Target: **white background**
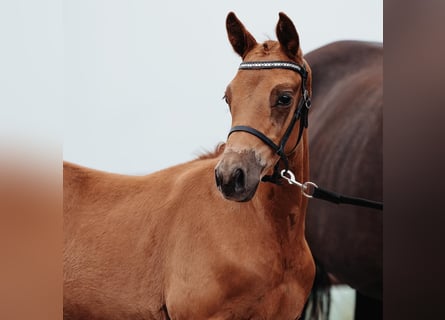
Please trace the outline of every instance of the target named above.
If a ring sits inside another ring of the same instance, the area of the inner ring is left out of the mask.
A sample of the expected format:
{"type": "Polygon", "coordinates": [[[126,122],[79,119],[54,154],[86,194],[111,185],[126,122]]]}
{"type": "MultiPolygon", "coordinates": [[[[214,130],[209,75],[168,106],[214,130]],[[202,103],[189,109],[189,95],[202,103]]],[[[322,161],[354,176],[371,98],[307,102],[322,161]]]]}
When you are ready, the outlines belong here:
{"type": "Polygon", "coordinates": [[[63,135],[63,159],[83,165],[107,171],[132,174],[144,174],[192,159],[206,150],[212,150],[218,142],[224,141],[230,126],[230,115],[222,97],[226,86],[235,75],[240,59],[233,51],[227,39],[224,21],[228,12],[233,10],[258,41],[275,39],[275,28],[280,10],[285,12],[293,21],[300,35],[300,42],[304,53],[330,42],[345,39],[383,41],[383,2],[374,0],[312,1],[191,1],[105,0],[77,0],[73,1],[10,1],[0,3],[0,35],[3,41],[0,62],[0,108],[0,134],[4,138],[18,127],[25,133],[46,138],[63,135]]]}

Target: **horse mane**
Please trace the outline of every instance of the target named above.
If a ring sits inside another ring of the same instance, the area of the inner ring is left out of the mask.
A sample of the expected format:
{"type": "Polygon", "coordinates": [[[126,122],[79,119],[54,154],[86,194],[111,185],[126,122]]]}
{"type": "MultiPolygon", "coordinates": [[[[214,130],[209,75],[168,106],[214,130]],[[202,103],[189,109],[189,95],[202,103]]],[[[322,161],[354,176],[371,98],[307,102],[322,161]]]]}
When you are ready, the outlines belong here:
{"type": "Polygon", "coordinates": [[[216,158],[221,155],[224,151],[225,147],[225,143],[223,142],[219,142],[213,151],[205,151],[204,153],[200,154],[196,160],[201,160],[212,159],[216,158]]]}

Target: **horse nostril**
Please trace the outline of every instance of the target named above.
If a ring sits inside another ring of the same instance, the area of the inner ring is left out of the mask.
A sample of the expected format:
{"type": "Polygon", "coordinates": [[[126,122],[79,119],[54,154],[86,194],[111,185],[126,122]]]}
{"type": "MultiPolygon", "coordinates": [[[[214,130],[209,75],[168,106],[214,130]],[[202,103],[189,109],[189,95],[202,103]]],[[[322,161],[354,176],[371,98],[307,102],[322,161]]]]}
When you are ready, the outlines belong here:
{"type": "Polygon", "coordinates": [[[233,178],[234,176],[235,186],[235,192],[243,192],[245,189],[245,175],[243,170],[239,168],[235,171],[233,178]]]}
{"type": "Polygon", "coordinates": [[[217,187],[220,187],[221,185],[221,180],[218,174],[218,172],[215,168],[215,179],[217,187]]]}

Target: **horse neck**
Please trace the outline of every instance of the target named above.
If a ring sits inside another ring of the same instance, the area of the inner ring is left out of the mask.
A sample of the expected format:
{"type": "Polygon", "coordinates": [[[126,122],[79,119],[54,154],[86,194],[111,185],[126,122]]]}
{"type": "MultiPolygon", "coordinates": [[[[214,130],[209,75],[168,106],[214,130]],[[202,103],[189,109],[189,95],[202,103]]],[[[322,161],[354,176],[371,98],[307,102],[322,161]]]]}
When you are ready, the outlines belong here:
{"type": "MultiPolygon", "coordinates": [[[[265,212],[277,227],[280,234],[286,234],[290,237],[303,239],[306,213],[308,199],[302,193],[300,188],[295,185],[290,185],[286,180],[281,180],[281,185],[269,183],[262,183],[258,191],[258,196],[256,199],[259,205],[266,209],[265,212]]],[[[289,168],[295,175],[296,180],[300,182],[304,182],[309,180],[309,158],[307,138],[307,133],[304,132],[300,143],[296,150],[288,157],[289,164],[289,168]]]]}

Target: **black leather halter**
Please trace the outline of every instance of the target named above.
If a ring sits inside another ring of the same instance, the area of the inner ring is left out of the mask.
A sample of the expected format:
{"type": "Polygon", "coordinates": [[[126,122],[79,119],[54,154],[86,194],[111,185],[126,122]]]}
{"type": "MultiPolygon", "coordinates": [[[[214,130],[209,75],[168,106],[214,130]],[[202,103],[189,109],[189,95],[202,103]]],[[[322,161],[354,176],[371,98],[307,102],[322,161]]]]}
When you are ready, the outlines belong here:
{"type": "MultiPolygon", "coordinates": [[[[301,93],[301,97],[293,115],[291,121],[282,138],[279,144],[275,144],[271,139],[261,132],[251,127],[242,125],[232,127],[228,135],[229,137],[233,132],[242,131],[252,134],[261,140],[271,148],[274,152],[280,156],[280,160],[284,162],[286,171],[288,168],[288,159],[284,150],[286,143],[290,136],[297,121],[300,119],[300,124],[298,138],[293,150],[296,148],[302,136],[304,128],[308,128],[308,113],[311,103],[309,94],[306,88],[306,83],[308,74],[305,68],[296,63],[287,61],[255,61],[253,62],[244,62],[240,64],[239,69],[244,70],[271,69],[286,69],[294,71],[300,74],[302,78],[301,93]]],[[[274,168],[274,171],[272,175],[263,177],[262,181],[279,184],[279,180],[281,177],[279,170],[279,160],[274,168]]]]}

